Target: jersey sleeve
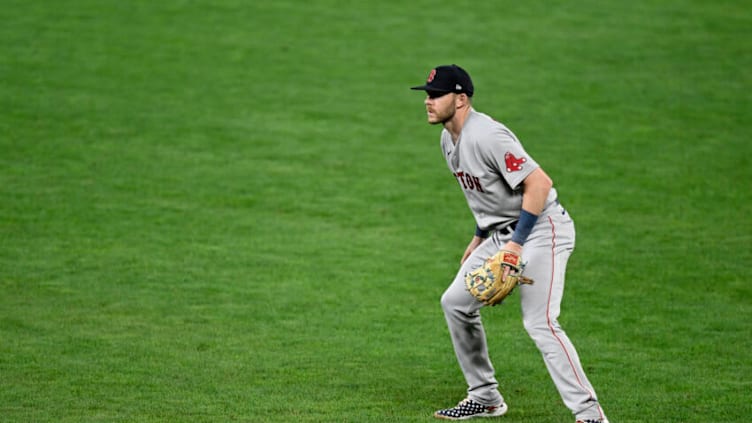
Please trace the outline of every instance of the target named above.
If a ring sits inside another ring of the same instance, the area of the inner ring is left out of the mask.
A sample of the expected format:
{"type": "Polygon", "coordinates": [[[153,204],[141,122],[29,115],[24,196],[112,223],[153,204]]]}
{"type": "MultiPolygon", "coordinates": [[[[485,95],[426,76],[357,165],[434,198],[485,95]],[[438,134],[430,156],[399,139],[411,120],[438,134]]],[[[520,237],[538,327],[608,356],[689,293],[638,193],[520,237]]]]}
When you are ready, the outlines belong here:
{"type": "Polygon", "coordinates": [[[511,189],[516,190],[520,187],[525,178],[539,166],[525,150],[515,135],[507,128],[498,123],[488,134],[482,145],[484,149],[482,153],[488,166],[496,172],[504,179],[511,189]]]}

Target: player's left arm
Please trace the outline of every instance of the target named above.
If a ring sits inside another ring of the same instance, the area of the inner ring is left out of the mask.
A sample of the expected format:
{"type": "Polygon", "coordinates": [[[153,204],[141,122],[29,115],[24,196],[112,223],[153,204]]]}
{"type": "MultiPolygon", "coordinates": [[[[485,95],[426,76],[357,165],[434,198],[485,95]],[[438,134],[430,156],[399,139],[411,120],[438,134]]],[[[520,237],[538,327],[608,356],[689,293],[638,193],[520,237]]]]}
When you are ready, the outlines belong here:
{"type": "Polygon", "coordinates": [[[523,182],[523,194],[522,209],[535,215],[539,215],[543,210],[548,196],[553,184],[551,178],[544,172],[542,168],[538,167],[525,178],[523,182]]]}
{"type": "Polygon", "coordinates": [[[549,193],[553,185],[551,178],[539,167],[538,167],[525,178],[522,183],[523,191],[522,208],[515,232],[512,239],[506,244],[504,248],[521,255],[523,245],[544,207],[549,193]]]}

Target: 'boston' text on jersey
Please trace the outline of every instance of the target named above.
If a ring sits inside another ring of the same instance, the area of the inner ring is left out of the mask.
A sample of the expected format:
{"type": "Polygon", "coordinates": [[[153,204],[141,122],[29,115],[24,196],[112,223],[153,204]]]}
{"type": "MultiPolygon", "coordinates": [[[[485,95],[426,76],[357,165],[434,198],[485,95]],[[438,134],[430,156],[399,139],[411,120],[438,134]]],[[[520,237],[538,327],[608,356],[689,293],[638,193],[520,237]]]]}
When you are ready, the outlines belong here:
{"type": "Polygon", "coordinates": [[[463,187],[465,189],[475,190],[479,192],[484,192],[479,178],[461,171],[452,174],[457,178],[457,179],[463,187]]]}

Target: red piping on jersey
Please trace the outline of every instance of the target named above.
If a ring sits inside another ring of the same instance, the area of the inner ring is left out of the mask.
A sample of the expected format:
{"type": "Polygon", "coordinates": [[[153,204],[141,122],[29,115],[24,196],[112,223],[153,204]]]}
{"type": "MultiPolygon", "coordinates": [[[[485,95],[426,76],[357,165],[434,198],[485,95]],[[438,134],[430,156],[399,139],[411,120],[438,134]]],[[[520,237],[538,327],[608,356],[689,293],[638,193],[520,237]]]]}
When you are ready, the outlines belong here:
{"type": "MultiPolygon", "coordinates": [[[[552,218],[549,215],[548,219],[552,229],[552,236],[551,259],[552,267],[546,313],[548,327],[552,335],[558,342],[565,354],[577,381],[581,388],[590,394],[591,399],[595,399],[595,397],[591,391],[583,384],[581,379],[576,370],[571,357],[562,340],[558,337],[551,321],[550,312],[551,296],[553,288],[553,284],[555,277],[556,266],[555,257],[556,239],[555,226],[552,218]]],[[[599,405],[599,413],[602,415],[599,405]]]]}

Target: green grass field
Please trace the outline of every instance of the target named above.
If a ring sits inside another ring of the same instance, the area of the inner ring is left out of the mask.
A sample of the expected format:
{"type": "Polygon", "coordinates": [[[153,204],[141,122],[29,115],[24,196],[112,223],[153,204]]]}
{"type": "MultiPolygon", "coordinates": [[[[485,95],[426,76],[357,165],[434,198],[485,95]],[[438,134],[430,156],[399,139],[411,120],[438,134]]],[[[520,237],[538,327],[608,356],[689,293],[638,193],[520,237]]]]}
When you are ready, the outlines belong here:
{"type": "MultiPolygon", "coordinates": [[[[457,63],[469,70],[476,84],[475,107],[510,126],[553,179],[577,225],[578,245],[570,264],[561,322],[572,338],[611,422],[748,422],[752,413],[752,164],[752,14],[750,1],[495,2],[199,1],[66,0],[62,2],[4,0],[0,2],[0,312],[0,421],[16,422],[429,422],[433,411],[463,398],[465,388],[438,303],[473,232],[474,221],[439,152],[439,128],[426,125],[421,95],[407,88],[421,83],[434,65],[457,63]]],[[[557,395],[537,350],[522,328],[517,301],[483,312],[491,351],[510,411],[500,422],[559,423],[574,420],[557,395]]]]}

